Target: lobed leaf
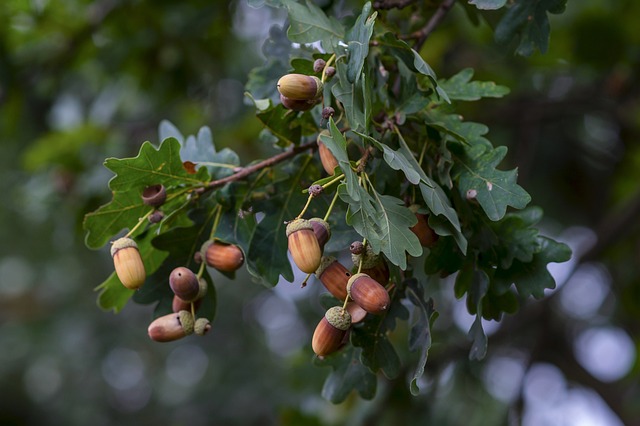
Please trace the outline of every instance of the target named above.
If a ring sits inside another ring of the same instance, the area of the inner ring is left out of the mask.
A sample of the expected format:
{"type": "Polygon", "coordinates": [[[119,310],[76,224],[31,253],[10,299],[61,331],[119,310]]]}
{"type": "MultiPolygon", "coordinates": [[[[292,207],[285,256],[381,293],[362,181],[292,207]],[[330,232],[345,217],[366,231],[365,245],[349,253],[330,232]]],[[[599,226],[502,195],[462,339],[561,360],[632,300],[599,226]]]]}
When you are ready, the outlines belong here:
{"type": "Polygon", "coordinates": [[[417,366],[410,383],[410,390],[413,395],[419,395],[419,389],[416,382],[423,376],[429,350],[432,344],[431,331],[432,324],[438,315],[434,308],[434,301],[430,298],[425,300],[423,290],[415,279],[410,279],[406,286],[405,293],[408,299],[414,306],[409,337],[409,351],[419,351],[419,358],[417,366]]]}
{"type": "Polygon", "coordinates": [[[510,92],[509,87],[497,85],[493,82],[470,81],[475,71],[471,68],[466,68],[461,71],[447,80],[441,80],[438,85],[444,89],[451,100],[474,101],[486,97],[499,98],[504,96],[510,92]]]}
{"type": "Polygon", "coordinates": [[[333,53],[338,45],[338,42],[344,39],[344,28],[335,18],[329,17],[317,6],[311,0],[306,0],[304,5],[292,0],[282,0],[282,2],[287,9],[290,22],[290,26],[287,32],[288,37],[292,42],[303,43],[312,43],[320,40],[326,52],[333,53]]]}
{"type": "Polygon", "coordinates": [[[346,33],[345,40],[347,44],[348,57],[347,68],[347,78],[350,83],[357,83],[362,71],[364,63],[369,51],[369,42],[373,33],[373,29],[377,15],[377,11],[370,15],[371,9],[371,3],[367,2],[364,6],[360,15],[357,19],[353,27],[346,33]]]}
{"type": "Polygon", "coordinates": [[[354,389],[363,398],[369,400],[375,396],[377,385],[377,376],[360,362],[361,349],[348,345],[344,349],[323,359],[315,358],[314,363],[318,366],[330,366],[333,370],[325,380],[321,394],[326,399],[334,404],[338,404],[344,401],[354,389]]]}

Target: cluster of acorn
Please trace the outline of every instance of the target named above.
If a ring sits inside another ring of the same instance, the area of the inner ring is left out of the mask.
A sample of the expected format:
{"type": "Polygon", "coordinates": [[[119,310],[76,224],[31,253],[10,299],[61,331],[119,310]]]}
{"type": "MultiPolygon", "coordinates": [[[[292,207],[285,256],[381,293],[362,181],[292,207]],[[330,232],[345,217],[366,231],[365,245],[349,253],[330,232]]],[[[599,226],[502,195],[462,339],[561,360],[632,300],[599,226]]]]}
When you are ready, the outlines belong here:
{"type": "MultiPolygon", "coordinates": [[[[335,73],[335,68],[327,65],[323,59],[316,59],[312,67],[316,73],[323,73],[323,79],[309,75],[292,73],[281,77],[277,83],[277,88],[280,94],[280,99],[283,106],[288,109],[295,111],[306,111],[310,109],[321,101],[324,85],[323,81],[325,77],[332,77],[335,73]]],[[[323,112],[323,115],[329,112],[323,112]]]]}
{"type": "MultiPolygon", "coordinates": [[[[174,295],[172,303],[173,313],[156,318],[149,326],[148,331],[149,336],[153,341],[164,342],[173,341],[194,333],[198,335],[205,335],[211,328],[210,321],[206,318],[196,318],[195,313],[207,291],[207,281],[186,267],[177,267],[169,275],[169,285],[174,295]]],[[[123,285],[128,289],[137,290],[143,285],[146,279],[146,271],[137,244],[132,238],[122,237],[112,243],[111,252],[116,274],[123,285]]],[[[200,252],[196,253],[196,261],[205,262],[208,266],[223,272],[232,272],[241,267],[244,262],[244,254],[238,246],[215,240],[208,240],[202,246],[200,252]]],[[[155,208],[148,217],[152,223],[154,216],[162,218],[161,211],[157,209],[166,201],[166,191],[163,185],[152,185],[144,189],[141,195],[144,203],[155,208]]]]}

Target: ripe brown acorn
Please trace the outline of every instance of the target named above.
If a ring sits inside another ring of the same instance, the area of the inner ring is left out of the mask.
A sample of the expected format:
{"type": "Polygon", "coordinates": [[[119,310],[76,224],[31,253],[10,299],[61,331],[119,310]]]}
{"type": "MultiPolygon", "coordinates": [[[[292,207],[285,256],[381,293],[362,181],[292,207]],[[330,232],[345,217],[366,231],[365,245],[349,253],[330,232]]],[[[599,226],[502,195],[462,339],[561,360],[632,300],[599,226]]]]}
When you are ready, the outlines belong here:
{"type": "Polygon", "coordinates": [[[191,334],[194,332],[194,319],[190,312],[183,310],[179,312],[170,314],[156,318],[149,326],[148,330],[148,334],[151,339],[158,342],[167,342],[176,340],[191,334]]]}
{"type": "Polygon", "coordinates": [[[315,99],[309,100],[298,100],[289,98],[281,94],[279,99],[284,107],[293,111],[307,111],[314,107],[319,101],[315,99]]]}
{"type": "Polygon", "coordinates": [[[333,296],[342,301],[347,297],[347,292],[346,287],[349,279],[352,275],[349,270],[345,267],[332,256],[323,257],[320,265],[315,274],[325,287],[333,296]]]}
{"type": "Polygon", "coordinates": [[[339,165],[337,160],[331,151],[327,148],[325,144],[318,139],[317,142],[318,147],[318,151],[322,165],[324,169],[328,175],[333,175],[335,168],[339,165]]]}
{"type": "Polygon", "coordinates": [[[111,249],[111,253],[113,260],[116,273],[119,279],[126,288],[133,289],[137,289],[142,286],[146,278],[145,268],[138,249],[137,245],[133,239],[127,237],[123,237],[113,242],[111,249]]]}
{"type": "Polygon", "coordinates": [[[155,185],[147,186],[142,192],[141,196],[144,204],[154,207],[159,207],[165,203],[167,195],[166,192],[166,188],[160,184],[155,185]]]}
{"type": "Polygon", "coordinates": [[[351,325],[351,317],[348,312],[339,306],[328,309],[324,316],[315,329],[312,340],[312,347],[314,352],[319,356],[326,356],[338,350],[341,346],[345,335],[351,325]]]}
{"type": "MultiPolygon", "coordinates": [[[[176,295],[174,295],[172,302],[172,310],[175,314],[182,310],[190,311],[191,309],[191,302],[186,302],[180,298],[176,295]]],[[[199,300],[194,301],[194,309],[197,311],[201,303],[201,300],[197,299],[199,300]]]]}
{"type": "Polygon", "coordinates": [[[191,302],[197,299],[200,291],[200,286],[198,278],[191,270],[185,267],[176,267],[171,273],[169,279],[169,284],[174,294],[186,302],[191,302]]]}
{"type": "Polygon", "coordinates": [[[367,311],[366,311],[356,303],[352,301],[349,301],[346,306],[346,309],[349,313],[351,317],[351,325],[356,324],[362,322],[367,315],[367,311]]]}
{"type": "Polygon", "coordinates": [[[351,299],[366,311],[373,314],[380,314],[390,307],[390,298],[388,293],[383,286],[368,275],[363,273],[352,275],[347,285],[347,291],[351,299]]]}
{"type": "Polygon", "coordinates": [[[417,223],[409,229],[419,238],[420,244],[424,247],[430,247],[434,245],[437,241],[439,237],[435,232],[428,224],[428,216],[417,211],[419,207],[418,205],[413,205],[408,208],[414,212],[417,219],[417,223]]]}
{"type": "Polygon", "coordinates": [[[295,263],[301,271],[309,274],[315,272],[320,265],[322,254],[318,240],[313,231],[313,226],[308,220],[302,219],[296,219],[288,224],[286,228],[286,233],[288,240],[288,248],[295,263]]]}
{"type": "Polygon", "coordinates": [[[280,78],[276,85],[281,95],[293,100],[314,100],[318,98],[322,95],[323,87],[323,83],[318,77],[301,74],[289,74],[280,78]]]}
{"type": "Polygon", "coordinates": [[[318,241],[321,250],[323,250],[326,243],[331,237],[331,232],[330,225],[324,219],[318,218],[310,218],[309,221],[313,227],[313,231],[318,241]]]}
{"type": "Polygon", "coordinates": [[[240,268],[244,262],[244,255],[241,249],[237,245],[223,243],[219,241],[208,241],[203,244],[202,249],[207,265],[224,272],[232,272],[240,268]]]}

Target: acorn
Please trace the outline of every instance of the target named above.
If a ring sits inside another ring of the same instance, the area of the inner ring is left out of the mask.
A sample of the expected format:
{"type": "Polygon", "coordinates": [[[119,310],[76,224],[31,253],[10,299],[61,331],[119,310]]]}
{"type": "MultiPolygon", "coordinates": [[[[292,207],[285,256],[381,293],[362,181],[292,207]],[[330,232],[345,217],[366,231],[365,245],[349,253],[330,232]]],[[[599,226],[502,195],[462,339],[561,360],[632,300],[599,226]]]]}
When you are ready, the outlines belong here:
{"type": "Polygon", "coordinates": [[[111,253],[114,263],[116,273],[119,279],[125,287],[135,290],[142,286],[146,278],[145,268],[139,252],[138,247],[134,240],[128,237],[124,237],[113,242],[111,249],[111,253]]]}
{"type": "Polygon", "coordinates": [[[167,196],[166,192],[166,188],[160,184],[155,185],[147,186],[142,192],[141,196],[144,204],[154,207],[158,207],[164,204],[167,196]]]}
{"type": "Polygon", "coordinates": [[[364,246],[363,248],[355,242],[351,244],[350,250],[352,251],[352,260],[355,266],[359,267],[362,258],[362,266],[360,272],[365,273],[382,285],[386,285],[390,276],[389,266],[384,258],[378,254],[374,254],[372,247],[369,245],[364,246]]]}
{"type": "Polygon", "coordinates": [[[328,175],[333,175],[335,169],[338,165],[338,161],[333,154],[318,137],[317,143],[318,147],[318,151],[322,165],[324,169],[328,175]]]}
{"type": "Polygon", "coordinates": [[[314,100],[318,98],[322,95],[323,87],[322,81],[317,77],[300,74],[289,74],[280,78],[277,83],[277,87],[280,94],[290,99],[297,100],[314,100]]]}
{"type": "Polygon", "coordinates": [[[347,297],[347,291],[346,287],[349,279],[352,275],[349,270],[345,267],[332,256],[324,256],[319,267],[316,271],[315,274],[325,287],[333,296],[342,301],[347,297]]]}
{"type": "Polygon", "coordinates": [[[194,325],[194,330],[195,334],[202,336],[206,334],[211,328],[211,326],[210,321],[206,318],[197,318],[194,325]]]}
{"type": "Polygon", "coordinates": [[[351,325],[356,324],[362,322],[365,318],[368,312],[356,303],[352,301],[349,301],[346,306],[346,309],[349,313],[351,317],[351,325]]]}
{"type": "Polygon", "coordinates": [[[331,234],[330,225],[324,219],[318,218],[310,218],[309,221],[313,227],[313,231],[318,241],[321,250],[323,250],[326,243],[330,238],[331,234]]]}
{"type": "Polygon", "coordinates": [[[420,244],[424,247],[430,247],[434,245],[437,241],[439,237],[435,232],[428,224],[428,216],[417,211],[419,207],[418,205],[413,205],[408,208],[415,214],[417,219],[417,223],[409,229],[419,238],[420,244]]]}
{"type": "Polygon", "coordinates": [[[197,299],[200,291],[200,286],[198,278],[191,270],[185,267],[176,267],[171,273],[169,279],[169,284],[174,294],[186,302],[191,302],[197,299]]]}
{"type": "Polygon", "coordinates": [[[244,255],[241,249],[237,245],[224,243],[219,241],[211,241],[211,240],[204,243],[201,250],[204,255],[205,260],[208,266],[212,267],[220,271],[227,272],[233,272],[240,268],[244,262],[244,255]]]}
{"type": "Polygon", "coordinates": [[[373,314],[379,314],[385,311],[390,305],[390,298],[388,293],[384,287],[378,282],[365,273],[359,273],[352,276],[347,283],[347,291],[351,299],[366,311],[373,314]]]}
{"type": "Polygon", "coordinates": [[[283,106],[288,109],[295,111],[305,111],[309,110],[315,106],[319,101],[315,99],[309,100],[298,100],[289,98],[281,94],[280,96],[280,100],[283,106]]]}
{"type": "Polygon", "coordinates": [[[151,339],[158,342],[165,342],[174,341],[191,334],[194,332],[194,319],[190,312],[185,310],[179,312],[170,314],[156,318],[148,327],[148,334],[151,339]]]}
{"type": "MultiPolygon", "coordinates": [[[[172,302],[172,310],[175,314],[182,310],[191,311],[191,302],[187,302],[183,300],[176,295],[174,295],[172,302]]],[[[197,311],[201,303],[200,299],[193,302],[194,306],[194,310],[197,311]]]]}
{"type": "Polygon", "coordinates": [[[319,58],[315,60],[313,64],[313,71],[317,73],[322,72],[326,65],[326,61],[324,59],[320,58],[319,58]]]}
{"type": "Polygon", "coordinates": [[[300,270],[309,274],[315,272],[320,265],[322,254],[318,240],[313,231],[313,227],[309,220],[302,219],[296,219],[289,223],[286,228],[286,233],[288,240],[288,248],[294,261],[300,270]]]}
{"type": "Polygon", "coordinates": [[[324,316],[315,329],[312,340],[312,347],[317,356],[326,356],[336,351],[341,347],[344,336],[351,325],[351,317],[348,312],[339,306],[335,306],[326,311],[324,316]]]}

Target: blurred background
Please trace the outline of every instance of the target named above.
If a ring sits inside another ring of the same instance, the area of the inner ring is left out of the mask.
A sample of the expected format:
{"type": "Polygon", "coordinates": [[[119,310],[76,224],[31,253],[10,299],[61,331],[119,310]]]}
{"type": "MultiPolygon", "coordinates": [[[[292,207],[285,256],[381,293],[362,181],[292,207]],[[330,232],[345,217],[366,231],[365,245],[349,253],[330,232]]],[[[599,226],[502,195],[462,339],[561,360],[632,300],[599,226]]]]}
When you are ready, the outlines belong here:
{"type": "MultiPolygon", "coordinates": [[[[313,366],[310,338],[319,316],[317,285],[282,283],[271,291],[252,283],[247,273],[231,283],[216,275],[219,309],[212,331],[203,339],[189,338],[166,344],[152,343],[145,334],[154,307],[130,304],[118,315],[98,310],[94,288],[113,271],[108,250],[90,251],[83,244],[82,217],[110,199],[107,183],[111,175],[102,165],[105,158],[135,156],[142,141],[157,142],[159,121],[169,119],[187,136],[205,125],[211,127],[217,148],[232,147],[246,163],[273,151],[257,142],[260,124],[242,96],[250,69],[265,62],[261,47],[272,25],[284,26],[286,17],[281,11],[241,1],[5,0],[0,5],[0,418],[0,425],[344,425],[640,425],[639,345],[640,341],[640,33],[637,29],[640,3],[630,0],[569,0],[566,13],[552,16],[550,51],[524,59],[493,43],[491,27],[484,21],[475,27],[458,4],[420,52],[441,78],[473,66],[478,80],[490,80],[512,88],[508,98],[459,105],[465,119],[488,124],[493,145],[508,145],[510,154],[502,169],[519,167],[519,182],[545,211],[543,232],[569,244],[575,253],[570,262],[549,267],[559,286],[544,299],[526,305],[518,315],[484,326],[490,334],[488,357],[482,362],[469,362],[466,334],[472,320],[446,280],[433,293],[440,313],[420,397],[410,397],[407,386],[416,354],[405,353],[406,343],[396,345],[409,370],[395,382],[380,377],[376,399],[367,402],[353,396],[337,407],[321,399],[322,383],[329,371],[313,366]]],[[[339,1],[344,8],[361,2],[339,1]]]]}

